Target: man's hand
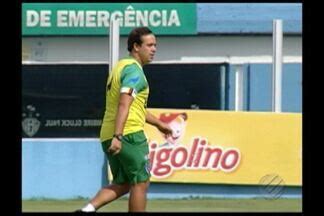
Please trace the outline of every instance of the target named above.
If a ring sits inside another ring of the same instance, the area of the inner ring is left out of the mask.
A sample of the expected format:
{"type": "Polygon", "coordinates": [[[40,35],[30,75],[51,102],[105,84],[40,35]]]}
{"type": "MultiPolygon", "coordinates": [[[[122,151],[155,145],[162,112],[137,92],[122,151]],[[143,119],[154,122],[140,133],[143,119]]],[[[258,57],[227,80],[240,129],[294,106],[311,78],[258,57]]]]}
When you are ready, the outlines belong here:
{"type": "Polygon", "coordinates": [[[110,147],[108,148],[108,152],[109,152],[113,155],[114,155],[118,154],[121,150],[122,146],[121,141],[120,141],[116,138],[114,137],[112,140],[110,147]]]}
{"type": "Polygon", "coordinates": [[[157,126],[158,130],[166,135],[166,137],[172,136],[173,131],[172,131],[171,127],[167,124],[163,122],[159,122],[159,124],[157,126]]]}

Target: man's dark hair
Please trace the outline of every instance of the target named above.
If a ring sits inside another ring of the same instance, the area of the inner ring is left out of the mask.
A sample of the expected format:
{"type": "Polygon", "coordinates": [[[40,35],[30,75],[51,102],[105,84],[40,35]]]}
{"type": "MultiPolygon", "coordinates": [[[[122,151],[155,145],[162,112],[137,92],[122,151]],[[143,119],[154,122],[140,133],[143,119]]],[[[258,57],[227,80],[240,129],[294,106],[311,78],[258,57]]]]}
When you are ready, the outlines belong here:
{"type": "Polygon", "coordinates": [[[136,44],[141,45],[142,43],[141,37],[145,35],[152,34],[153,34],[151,30],[147,27],[137,27],[139,28],[134,28],[130,33],[128,37],[128,48],[127,48],[129,52],[131,52],[133,48],[134,43],[138,43],[136,44]]]}

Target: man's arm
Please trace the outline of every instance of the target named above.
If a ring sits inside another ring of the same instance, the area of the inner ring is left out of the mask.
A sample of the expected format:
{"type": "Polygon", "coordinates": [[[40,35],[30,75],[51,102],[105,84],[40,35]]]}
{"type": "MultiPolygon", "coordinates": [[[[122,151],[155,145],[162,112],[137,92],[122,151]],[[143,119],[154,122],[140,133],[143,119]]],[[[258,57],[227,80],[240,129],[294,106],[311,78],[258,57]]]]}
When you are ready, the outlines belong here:
{"type": "Polygon", "coordinates": [[[115,134],[122,134],[124,129],[125,123],[127,119],[130,107],[134,99],[131,95],[125,93],[121,93],[120,96],[119,102],[118,109],[115,122],[115,134]]]}
{"type": "Polygon", "coordinates": [[[157,118],[152,114],[148,111],[146,113],[146,122],[156,127],[163,133],[167,135],[172,135],[172,130],[169,125],[168,125],[157,118]]]}
{"type": "Polygon", "coordinates": [[[156,127],[157,127],[160,122],[161,121],[148,111],[146,111],[146,122],[156,127]]]}
{"type": "MultiPolygon", "coordinates": [[[[124,127],[128,116],[130,107],[134,99],[131,95],[125,93],[121,93],[120,96],[118,107],[118,109],[115,122],[115,133],[113,134],[123,134],[124,127]]],[[[121,149],[121,141],[116,138],[113,138],[112,141],[111,145],[108,150],[110,152],[114,154],[118,154],[121,149]]]]}

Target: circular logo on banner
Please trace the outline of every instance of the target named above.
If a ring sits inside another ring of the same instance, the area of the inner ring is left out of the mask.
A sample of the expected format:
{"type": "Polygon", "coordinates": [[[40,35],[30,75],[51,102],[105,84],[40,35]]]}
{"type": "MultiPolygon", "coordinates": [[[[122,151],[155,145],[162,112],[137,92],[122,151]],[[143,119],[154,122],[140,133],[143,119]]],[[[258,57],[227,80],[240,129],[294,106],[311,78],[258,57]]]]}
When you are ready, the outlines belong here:
{"type": "Polygon", "coordinates": [[[262,177],[259,182],[259,188],[260,192],[264,198],[269,199],[277,199],[281,197],[284,192],[285,187],[285,183],[284,181],[279,175],[275,174],[269,174],[262,177]]]}

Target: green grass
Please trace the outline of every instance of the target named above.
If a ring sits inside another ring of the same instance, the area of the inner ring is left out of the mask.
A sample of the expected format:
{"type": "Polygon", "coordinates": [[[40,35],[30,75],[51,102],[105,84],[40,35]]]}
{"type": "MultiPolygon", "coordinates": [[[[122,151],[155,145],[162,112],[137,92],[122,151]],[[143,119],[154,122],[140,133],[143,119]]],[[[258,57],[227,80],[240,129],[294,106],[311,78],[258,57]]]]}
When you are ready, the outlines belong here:
{"type": "MultiPolygon", "coordinates": [[[[148,200],[147,207],[147,212],[302,212],[302,199],[278,199],[274,200],[260,199],[204,199],[200,198],[198,199],[156,199],[148,200]]],[[[86,204],[87,200],[77,200],[22,200],[22,212],[72,212],[77,209],[78,209],[86,204]]],[[[102,208],[97,212],[127,212],[128,207],[128,203],[127,199],[123,198],[110,203],[102,208]]]]}

